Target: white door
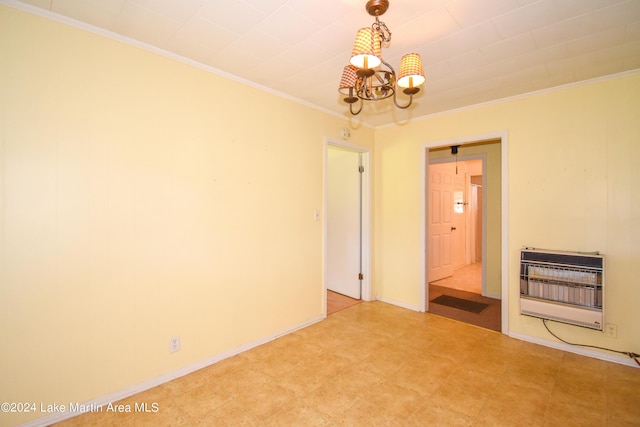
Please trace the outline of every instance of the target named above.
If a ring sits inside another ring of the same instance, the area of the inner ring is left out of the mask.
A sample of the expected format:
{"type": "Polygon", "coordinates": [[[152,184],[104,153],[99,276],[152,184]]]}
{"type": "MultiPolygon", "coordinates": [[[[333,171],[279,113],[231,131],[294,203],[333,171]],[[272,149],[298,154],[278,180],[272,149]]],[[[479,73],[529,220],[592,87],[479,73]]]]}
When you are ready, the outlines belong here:
{"type": "Polygon", "coordinates": [[[467,231],[466,226],[469,213],[469,207],[466,186],[466,162],[458,162],[448,165],[453,168],[451,172],[453,187],[453,210],[452,227],[453,225],[451,250],[452,252],[452,265],[454,269],[458,268],[467,264],[467,231]]]}
{"type": "Polygon", "coordinates": [[[429,164],[429,194],[428,231],[429,235],[428,242],[428,251],[429,255],[428,266],[428,277],[429,283],[453,275],[452,252],[453,210],[453,174],[455,173],[450,164],[429,164]]]}
{"type": "Polygon", "coordinates": [[[361,268],[361,190],[360,153],[339,148],[329,146],[327,156],[327,271],[326,285],[328,289],[357,299],[361,299],[361,282],[360,278],[361,268]]]}

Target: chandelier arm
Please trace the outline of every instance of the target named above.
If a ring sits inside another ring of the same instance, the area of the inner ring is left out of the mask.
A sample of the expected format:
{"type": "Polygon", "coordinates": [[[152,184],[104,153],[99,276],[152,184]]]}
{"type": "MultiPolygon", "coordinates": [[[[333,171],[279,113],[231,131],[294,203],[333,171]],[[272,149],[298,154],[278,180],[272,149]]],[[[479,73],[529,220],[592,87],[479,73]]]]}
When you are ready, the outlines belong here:
{"type": "Polygon", "coordinates": [[[409,101],[406,105],[402,106],[403,105],[398,104],[396,95],[396,91],[394,91],[393,97],[393,101],[396,107],[402,109],[406,109],[410,106],[411,106],[413,99],[413,94],[410,94],[409,97],[409,101]]]}
{"type": "MultiPolygon", "coordinates": [[[[393,67],[387,62],[384,59],[380,58],[381,59],[381,63],[388,67],[394,76],[395,77],[396,73],[393,67]]],[[[395,78],[394,79],[395,82],[395,78]]]]}
{"type": "Polygon", "coordinates": [[[357,115],[362,111],[363,107],[363,101],[361,98],[359,101],[359,108],[355,113],[353,110],[353,103],[349,104],[350,113],[355,116],[356,115],[357,115]]]}

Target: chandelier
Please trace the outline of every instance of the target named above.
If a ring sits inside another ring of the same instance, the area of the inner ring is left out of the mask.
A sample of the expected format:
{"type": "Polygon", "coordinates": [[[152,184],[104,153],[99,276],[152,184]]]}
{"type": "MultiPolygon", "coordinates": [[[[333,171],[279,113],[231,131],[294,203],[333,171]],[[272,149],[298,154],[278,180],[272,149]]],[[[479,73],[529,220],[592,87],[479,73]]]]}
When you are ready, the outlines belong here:
{"type": "Polygon", "coordinates": [[[388,46],[391,40],[391,33],[385,23],[380,21],[378,17],[385,13],[389,6],[389,0],[369,0],[366,5],[366,10],[371,16],[375,17],[375,21],[370,28],[362,28],[358,31],[351,55],[350,64],[344,67],[338,91],[345,96],[344,101],[348,104],[352,116],[360,113],[363,107],[363,100],[370,101],[377,101],[392,97],[396,107],[406,109],[412,104],[413,96],[420,91],[420,87],[425,81],[425,77],[421,58],[416,52],[403,55],[398,76],[393,67],[382,58],[381,51],[382,45],[388,46]],[[409,96],[409,102],[405,105],[400,105],[397,100],[396,93],[398,87],[403,88],[403,93],[409,96]],[[359,103],[359,107],[354,111],[355,103],[359,103]]]}

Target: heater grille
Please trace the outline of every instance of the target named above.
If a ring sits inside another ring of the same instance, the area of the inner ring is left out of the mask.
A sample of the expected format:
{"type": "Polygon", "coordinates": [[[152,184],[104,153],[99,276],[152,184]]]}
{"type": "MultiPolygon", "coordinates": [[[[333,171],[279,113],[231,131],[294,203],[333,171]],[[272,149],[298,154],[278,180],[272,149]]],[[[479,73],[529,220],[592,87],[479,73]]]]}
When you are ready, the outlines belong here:
{"type": "Polygon", "coordinates": [[[595,329],[602,330],[603,318],[604,256],[597,254],[587,254],[572,252],[544,251],[524,248],[521,252],[520,269],[520,305],[522,314],[543,318],[595,329]]]}

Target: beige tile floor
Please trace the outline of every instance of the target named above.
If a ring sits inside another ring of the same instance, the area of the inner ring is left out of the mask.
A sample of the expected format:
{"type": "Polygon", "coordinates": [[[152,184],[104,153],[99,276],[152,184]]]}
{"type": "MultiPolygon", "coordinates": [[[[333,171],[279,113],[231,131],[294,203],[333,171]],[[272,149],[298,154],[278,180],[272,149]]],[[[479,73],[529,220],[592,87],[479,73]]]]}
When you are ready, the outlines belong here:
{"type": "Polygon", "coordinates": [[[509,338],[502,334],[427,313],[419,313],[378,302],[364,302],[338,312],[319,323],[128,399],[124,403],[142,402],[158,404],[158,413],[118,414],[84,414],[58,426],[427,426],[640,426],[640,369],[581,356],[509,338]]]}

